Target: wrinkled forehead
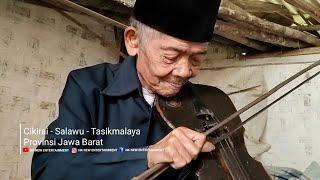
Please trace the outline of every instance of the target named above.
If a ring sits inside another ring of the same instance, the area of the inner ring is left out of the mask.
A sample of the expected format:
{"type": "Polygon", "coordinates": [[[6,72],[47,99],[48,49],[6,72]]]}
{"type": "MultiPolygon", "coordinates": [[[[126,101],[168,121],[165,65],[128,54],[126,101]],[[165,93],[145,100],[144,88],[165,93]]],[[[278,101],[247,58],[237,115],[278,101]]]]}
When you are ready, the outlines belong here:
{"type": "Polygon", "coordinates": [[[209,42],[195,42],[183,40],[166,34],[158,31],[155,33],[159,33],[159,36],[155,36],[157,37],[153,39],[158,46],[160,50],[169,51],[174,51],[183,53],[184,52],[188,53],[201,54],[206,54],[209,42]]]}

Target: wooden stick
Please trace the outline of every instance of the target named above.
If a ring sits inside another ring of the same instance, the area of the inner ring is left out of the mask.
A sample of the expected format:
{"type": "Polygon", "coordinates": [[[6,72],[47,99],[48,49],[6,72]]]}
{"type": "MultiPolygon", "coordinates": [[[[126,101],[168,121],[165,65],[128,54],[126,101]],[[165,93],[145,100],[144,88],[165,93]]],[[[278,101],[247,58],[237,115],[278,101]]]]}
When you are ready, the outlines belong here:
{"type": "Polygon", "coordinates": [[[124,29],[128,26],[124,24],[107,17],[100,14],[96,12],[84,7],[77,4],[68,0],[53,0],[61,4],[76,10],[86,14],[99,20],[105,23],[110,24],[117,27],[124,29]]]}
{"type": "Polygon", "coordinates": [[[230,46],[234,46],[238,45],[238,43],[234,41],[221,36],[217,34],[215,34],[214,38],[213,36],[213,41],[215,42],[219,42],[217,43],[230,46]]]}
{"type": "Polygon", "coordinates": [[[256,28],[255,29],[249,28],[245,28],[241,26],[235,24],[224,22],[220,20],[217,20],[216,27],[221,31],[232,33],[235,35],[246,37],[250,39],[252,39],[261,41],[286,47],[300,48],[307,47],[308,45],[297,40],[295,40],[272,34],[266,32],[260,31],[256,28]]]}
{"type": "Polygon", "coordinates": [[[291,28],[303,31],[320,31],[320,25],[311,25],[307,26],[292,26],[291,28]]]}
{"type": "MultiPolygon", "coordinates": [[[[221,2],[221,6],[230,8],[243,13],[249,13],[247,12],[237,5],[232,2],[237,2],[238,4],[238,1],[234,0],[224,0],[221,2]]],[[[287,8],[289,10],[288,6],[290,6],[295,9],[296,9],[295,7],[290,4],[289,4],[283,0],[281,0],[281,4],[287,8]]],[[[270,31],[270,30],[259,27],[261,31],[264,31],[275,34],[275,32],[274,31],[270,31]]],[[[234,20],[230,22],[235,22],[237,21],[232,18],[223,17],[223,19],[233,19],[234,20]]],[[[279,36],[283,36],[284,35],[278,34],[279,36]]],[[[295,39],[295,37],[288,37],[291,38],[295,39]]],[[[296,22],[294,23],[297,25],[299,25],[296,22]]],[[[246,28],[248,25],[249,24],[246,24],[246,28]]],[[[310,33],[311,37],[313,36],[310,33]]],[[[244,22],[239,22],[242,23],[244,22]]],[[[255,25],[250,25],[253,26],[255,25]]],[[[228,21],[230,20],[226,20],[228,21]]],[[[268,22],[267,20],[266,22],[268,22]]],[[[308,33],[307,35],[309,35],[308,33]]]]}
{"type": "MultiPolygon", "coordinates": [[[[248,8],[248,10],[247,12],[252,14],[257,13],[261,13],[276,14],[280,16],[285,19],[292,24],[301,25],[296,22],[293,19],[289,9],[287,9],[284,5],[280,4],[276,4],[262,1],[252,0],[228,0],[230,4],[231,3],[233,3],[235,5],[240,7],[241,8],[248,8]],[[251,3],[252,1],[252,5],[251,3]]],[[[235,8],[231,7],[229,8],[233,9],[235,8]]],[[[288,26],[288,23],[287,25],[284,26],[288,26]]]]}
{"type": "Polygon", "coordinates": [[[283,14],[282,14],[278,12],[276,12],[276,13],[286,19],[292,23],[296,25],[300,25],[300,24],[296,22],[292,19],[283,14]]]}
{"type": "Polygon", "coordinates": [[[224,7],[220,7],[219,11],[219,15],[223,17],[224,16],[232,18],[242,22],[245,22],[256,26],[265,29],[274,34],[300,40],[308,43],[313,45],[320,46],[320,39],[312,35],[304,33],[294,29],[287,27],[271,22],[263,20],[249,13],[237,11],[229,8],[224,7]]]}
{"type": "Polygon", "coordinates": [[[316,54],[320,54],[320,47],[309,47],[311,48],[298,49],[286,51],[271,52],[262,53],[254,55],[249,55],[245,57],[245,60],[261,58],[281,57],[287,57],[294,56],[305,55],[316,54]]]}
{"type": "Polygon", "coordinates": [[[310,0],[310,1],[315,7],[320,8],[320,2],[317,0],[310,0]]]}
{"type": "Polygon", "coordinates": [[[306,17],[303,11],[298,9],[297,11],[300,16],[307,25],[312,25],[308,19],[306,17]]]}
{"type": "Polygon", "coordinates": [[[307,13],[317,21],[320,23],[320,13],[319,9],[312,4],[311,4],[308,2],[300,0],[283,0],[290,4],[295,6],[295,7],[304,11],[307,13]]]}
{"type": "Polygon", "coordinates": [[[221,31],[220,29],[216,28],[218,26],[215,26],[215,31],[214,33],[218,35],[231,40],[239,43],[251,48],[261,51],[268,51],[269,49],[270,48],[261,43],[257,42],[253,40],[248,39],[244,37],[238,36],[229,32],[221,31]]]}
{"type": "MultiPolygon", "coordinates": [[[[300,16],[305,22],[307,25],[313,25],[306,17],[304,13],[300,10],[297,10],[297,11],[300,16]]],[[[310,32],[310,33],[315,35],[319,37],[319,33],[317,32],[310,32]]]]}

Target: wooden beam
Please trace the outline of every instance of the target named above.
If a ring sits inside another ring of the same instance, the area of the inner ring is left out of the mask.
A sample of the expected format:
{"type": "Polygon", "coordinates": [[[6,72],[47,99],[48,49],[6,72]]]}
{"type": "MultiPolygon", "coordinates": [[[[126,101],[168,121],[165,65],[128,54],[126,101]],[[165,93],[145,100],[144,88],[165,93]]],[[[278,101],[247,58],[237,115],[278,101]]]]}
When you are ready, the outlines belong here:
{"type": "Polygon", "coordinates": [[[105,23],[118,27],[122,29],[124,29],[128,26],[124,24],[107,17],[100,14],[96,12],[82,6],[72,2],[68,0],[54,0],[54,1],[73,9],[74,9],[80,12],[87,14],[87,15],[95,18],[105,23]]]}
{"type": "Polygon", "coordinates": [[[296,23],[293,19],[290,12],[284,5],[280,4],[276,4],[268,2],[263,1],[251,0],[228,0],[241,8],[246,8],[247,12],[257,16],[258,17],[266,17],[266,19],[273,22],[277,22],[277,23],[282,25],[287,26],[291,25],[292,23],[296,23]]]}
{"type": "Polygon", "coordinates": [[[221,21],[222,20],[217,20],[216,27],[219,31],[223,31],[226,32],[231,33],[238,36],[246,37],[250,39],[257,40],[268,43],[282,46],[286,47],[301,48],[309,46],[305,43],[301,43],[299,40],[295,40],[283,37],[284,36],[279,36],[261,31],[257,28],[253,29],[249,27],[246,28],[243,26],[238,25],[221,21]]]}
{"type": "Polygon", "coordinates": [[[270,48],[263,44],[259,42],[243,37],[240,36],[235,34],[232,34],[232,32],[228,32],[220,30],[219,27],[215,26],[215,30],[214,33],[218,35],[231,40],[239,43],[248,47],[252,48],[256,50],[262,51],[266,51],[270,50],[270,48]]]}
{"type": "Polygon", "coordinates": [[[306,17],[304,13],[305,12],[302,12],[299,8],[297,11],[300,16],[307,25],[312,25],[308,19],[306,17]]]}
{"type": "MultiPolygon", "coordinates": [[[[279,13],[278,14],[278,15],[286,19],[291,22],[291,23],[299,26],[300,24],[296,22],[292,19],[283,14],[279,13]]],[[[277,12],[276,11],[276,13],[277,13],[277,12]]]]}
{"type": "Polygon", "coordinates": [[[308,26],[292,26],[290,27],[301,31],[320,31],[320,25],[310,25],[308,26]]]}
{"type": "Polygon", "coordinates": [[[212,41],[214,42],[218,42],[216,43],[232,46],[236,46],[240,44],[234,41],[218,35],[219,34],[215,34],[213,37],[212,41]]]}
{"type": "Polygon", "coordinates": [[[310,16],[320,23],[320,13],[319,9],[312,4],[311,4],[308,2],[300,0],[284,0],[288,3],[296,7],[297,8],[302,10],[309,14],[310,16]]]}
{"type": "Polygon", "coordinates": [[[283,36],[294,39],[298,39],[313,45],[320,46],[320,41],[317,37],[291,28],[277,24],[272,22],[266,21],[251,14],[246,12],[234,10],[227,7],[220,7],[219,11],[219,15],[222,17],[226,16],[232,18],[241,22],[245,22],[249,24],[257,26],[257,27],[265,29],[274,34],[281,36],[283,36]]]}
{"type": "Polygon", "coordinates": [[[320,8],[320,2],[317,0],[310,0],[310,1],[315,7],[320,8]]]}
{"type": "MultiPolygon", "coordinates": [[[[307,55],[316,54],[320,54],[320,47],[310,47],[312,48],[307,48],[294,50],[284,51],[275,52],[263,53],[255,55],[251,55],[244,57],[247,59],[267,58],[274,57],[287,57],[292,56],[307,55]]],[[[303,59],[299,60],[302,61],[303,61],[303,59]]]]}
{"type": "MultiPolygon", "coordinates": [[[[307,18],[303,12],[300,11],[302,10],[298,10],[298,12],[301,17],[305,22],[307,25],[313,25],[307,18]]],[[[318,32],[317,31],[315,32],[310,32],[310,33],[315,35],[319,37],[320,37],[318,32]]]]}

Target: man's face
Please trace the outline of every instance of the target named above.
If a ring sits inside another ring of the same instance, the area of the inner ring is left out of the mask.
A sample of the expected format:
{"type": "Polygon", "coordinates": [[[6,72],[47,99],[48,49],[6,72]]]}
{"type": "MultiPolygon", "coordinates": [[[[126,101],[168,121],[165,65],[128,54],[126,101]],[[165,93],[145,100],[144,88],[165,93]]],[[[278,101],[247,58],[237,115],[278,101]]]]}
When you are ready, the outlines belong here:
{"type": "Polygon", "coordinates": [[[148,42],[140,43],[138,51],[137,69],[142,85],[159,95],[167,97],[173,96],[178,93],[183,85],[191,78],[197,75],[201,64],[205,58],[208,43],[203,43],[191,42],[178,39],[164,34],[160,34],[149,40],[148,42]]]}

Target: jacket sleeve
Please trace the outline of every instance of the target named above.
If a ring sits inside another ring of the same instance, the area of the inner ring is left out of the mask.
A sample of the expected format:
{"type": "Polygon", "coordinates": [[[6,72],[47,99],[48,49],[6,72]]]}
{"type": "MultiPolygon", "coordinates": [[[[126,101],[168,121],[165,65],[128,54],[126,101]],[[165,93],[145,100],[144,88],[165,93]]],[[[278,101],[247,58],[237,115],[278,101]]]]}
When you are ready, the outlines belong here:
{"type": "MultiPolygon", "coordinates": [[[[31,172],[32,179],[101,179],[102,176],[105,179],[129,179],[147,169],[147,151],[133,152],[80,152],[72,154],[71,151],[67,152],[43,152],[38,151],[34,153],[32,161],[31,172]]],[[[85,130],[90,129],[94,117],[90,111],[89,100],[88,98],[77,82],[74,77],[74,70],[68,76],[66,84],[61,97],[59,100],[59,117],[48,126],[48,133],[45,138],[45,140],[55,140],[60,141],[61,138],[71,140],[79,139],[80,143],[82,138],[92,139],[89,134],[85,133],[84,135],[58,135],[54,132],[55,128],[83,129],[85,130]]],[[[70,145],[47,144],[43,143],[37,147],[38,150],[49,149],[70,149],[74,146],[70,145]]],[[[79,148],[85,148],[87,147],[77,146],[79,148]]]]}

